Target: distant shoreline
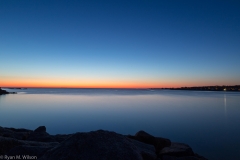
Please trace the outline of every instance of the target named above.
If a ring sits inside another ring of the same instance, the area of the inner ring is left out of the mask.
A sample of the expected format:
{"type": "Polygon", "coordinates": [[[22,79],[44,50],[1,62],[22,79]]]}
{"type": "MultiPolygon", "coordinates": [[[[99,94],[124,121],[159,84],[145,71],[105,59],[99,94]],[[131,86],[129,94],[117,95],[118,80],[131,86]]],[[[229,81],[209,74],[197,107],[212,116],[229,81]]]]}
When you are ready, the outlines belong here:
{"type": "Polygon", "coordinates": [[[7,92],[6,90],[2,90],[0,87],[0,95],[11,94],[16,94],[16,92],[7,92]]]}
{"type": "Polygon", "coordinates": [[[239,92],[240,90],[240,85],[235,85],[233,86],[204,86],[192,87],[188,87],[172,88],[150,88],[153,89],[161,89],[176,90],[187,90],[202,91],[230,91],[239,92]]]}
{"type": "MultiPolygon", "coordinates": [[[[199,86],[189,87],[185,87],[173,88],[175,87],[167,88],[69,88],[61,87],[57,88],[53,87],[54,88],[48,87],[26,87],[22,88],[18,87],[4,87],[4,89],[15,89],[19,90],[34,89],[109,89],[126,90],[128,89],[133,90],[181,90],[204,91],[230,91],[239,92],[240,90],[240,85],[235,85],[227,86],[225,85],[221,86],[215,85],[217,86],[199,86]]],[[[1,94],[16,93],[14,92],[8,92],[4,90],[1,89],[1,86],[0,88],[0,94],[3,93],[1,94]]]]}

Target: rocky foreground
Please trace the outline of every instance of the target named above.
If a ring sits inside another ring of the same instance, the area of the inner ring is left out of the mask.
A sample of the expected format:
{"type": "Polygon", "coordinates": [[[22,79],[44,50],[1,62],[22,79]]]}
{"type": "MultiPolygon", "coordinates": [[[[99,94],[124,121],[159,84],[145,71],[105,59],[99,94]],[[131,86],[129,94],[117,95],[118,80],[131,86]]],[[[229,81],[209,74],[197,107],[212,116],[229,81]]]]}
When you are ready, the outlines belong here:
{"type": "Polygon", "coordinates": [[[72,159],[77,160],[97,160],[95,159],[104,160],[205,160],[207,159],[193,152],[190,146],[186,144],[173,142],[165,138],[155,137],[143,131],[137,132],[134,136],[130,135],[123,135],[113,132],[100,130],[89,132],[77,133],[65,135],[51,135],[46,132],[46,126],[41,126],[34,130],[34,131],[26,129],[4,128],[0,126],[0,159],[29,159],[52,160],[68,160],[72,159]]]}

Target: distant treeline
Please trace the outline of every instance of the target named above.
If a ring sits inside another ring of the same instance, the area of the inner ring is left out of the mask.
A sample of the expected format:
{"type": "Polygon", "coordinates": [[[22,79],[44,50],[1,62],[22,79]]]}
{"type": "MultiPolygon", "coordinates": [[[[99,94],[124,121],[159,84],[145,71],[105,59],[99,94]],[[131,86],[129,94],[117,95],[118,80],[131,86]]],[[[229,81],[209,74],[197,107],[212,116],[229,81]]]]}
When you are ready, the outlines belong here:
{"type": "MultiPolygon", "coordinates": [[[[154,88],[157,89],[162,89],[177,90],[192,90],[207,91],[240,91],[240,85],[228,86],[224,86],[224,85],[222,86],[202,86],[192,87],[188,87],[172,88],[154,88]]],[[[154,89],[153,87],[152,89],[154,89]]]]}

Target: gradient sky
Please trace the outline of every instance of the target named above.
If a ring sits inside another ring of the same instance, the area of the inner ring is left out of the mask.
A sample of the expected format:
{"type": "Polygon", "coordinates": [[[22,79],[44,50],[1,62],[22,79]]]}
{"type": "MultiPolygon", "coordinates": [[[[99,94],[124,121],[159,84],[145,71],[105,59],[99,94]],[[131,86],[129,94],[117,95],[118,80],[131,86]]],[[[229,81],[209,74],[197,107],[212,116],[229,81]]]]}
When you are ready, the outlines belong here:
{"type": "Polygon", "coordinates": [[[88,0],[84,1],[78,0],[33,0],[0,0],[0,87],[7,87],[113,87],[120,88],[176,87],[189,86],[216,85],[240,85],[240,1],[236,0],[122,0],[88,0]]]}

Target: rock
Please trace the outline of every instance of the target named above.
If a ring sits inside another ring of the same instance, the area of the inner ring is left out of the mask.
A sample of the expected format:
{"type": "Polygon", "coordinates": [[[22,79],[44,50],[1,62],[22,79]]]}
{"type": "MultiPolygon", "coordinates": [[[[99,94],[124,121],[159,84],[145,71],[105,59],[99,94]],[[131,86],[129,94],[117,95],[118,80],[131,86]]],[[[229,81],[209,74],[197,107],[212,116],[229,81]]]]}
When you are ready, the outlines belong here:
{"type": "Polygon", "coordinates": [[[154,145],[155,141],[155,137],[149,134],[144,131],[140,131],[135,134],[136,139],[144,143],[150,144],[154,145]]]}
{"type": "Polygon", "coordinates": [[[22,146],[18,146],[11,149],[6,155],[11,156],[20,155],[20,157],[23,157],[24,155],[35,156],[38,158],[40,158],[43,154],[47,152],[47,150],[51,149],[53,147],[49,146],[32,146],[20,145],[22,146]]]}
{"type": "Polygon", "coordinates": [[[156,153],[158,153],[165,147],[167,147],[171,145],[171,141],[168,139],[159,137],[155,137],[149,134],[144,131],[140,131],[136,133],[135,136],[130,136],[128,137],[142,142],[148,144],[154,145],[155,149],[156,149],[156,153]]]}
{"type": "Polygon", "coordinates": [[[19,140],[23,140],[27,139],[27,138],[32,131],[31,130],[21,129],[8,128],[4,128],[0,127],[0,136],[5,137],[14,138],[19,140]]]}
{"type": "Polygon", "coordinates": [[[42,142],[28,141],[22,140],[18,140],[13,138],[1,137],[0,135],[0,155],[2,155],[6,154],[12,149],[18,146],[35,146],[46,147],[51,148],[56,146],[60,144],[57,142],[47,142],[49,143],[42,142]]]}
{"type": "Polygon", "coordinates": [[[0,95],[7,94],[8,94],[10,93],[6,91],[1,89],[0,87],[0,95]]]}
{"type": "Polygon", "coordinates": [[[50,135],[46,131],[46,126],[41,126],[34,130],[35,131],[24,129],[6,128],[0,127],[0,155],[5,155],[12,156],[19,155],[22,159],[31,158],[46,160],[49,159],[60,159],[64,160],[71,159],[128,159],[156,160],[154,159],[163,160],[205,160],[207,159],[193,152],[191,148],[187,144],[172,142],[168,139],[153,136],[143,131],[137,132],[135,136],[126,136],[112,132],[100,130],[86,133],[83,133],[50,135]],[[26,155],[31,157],[22,157],[26,155]]]}
{"type": "Polygon", "coordinates": [[[16,94],[16,92],[7,92],[6,90],[2,90],[0,87],[0,95],[9,94],[16,94]]]}
{"type": "Polygon", "coordinates": [[[149,145],[133,139],[130,140],[133,142],[133,143],[137,148],[140,152],[143,158],[143,159],[150,160],[155,160],[157,157],[156,153],[155,148],[153,145],[149,145]]]}
{"type": "Polygon", "coordinates": [[[7,137],[11,137],[7,135],[10,135],[14,133],[14,132],[10,130],[6,129],[2,127],[0,127],[0,136],[7,137]]]}
{"type": "Polygon", "coordinates": [[[15,132],[32,132],[32,130],[25,129],[21,128],[17,129],[19,128],[15,129],[17,128],[6,128],[6,127],[4,128],[15,132]]]}
{"type": "Polygon", "coordinates": [[[38,128],[33,131],[35,132],[46,132],[46,127],[44,126],[39,126],[38,128]]]}
{"type": "Polygon", "coordinates": [[[60,135],[62,134],[56,134],[58,135],[54,135],[53,137],[55,140],[55,141],[60,143],[61,142],[65,140],[71,136],[73,135],[71,134],[66,134],[60,135]]]}
{"type": "Polygon", "coordinates": [[[60,144],[57,142],[39,142],[33,141],[19,140],[19,141],[22,145],[31,146],[41,146],[54,147],[60,144]]]}
{"type": "Polygon", "coordinates": [[[0,137],[0,155],[4,155],[11,149],[15,147],[24,144],[22,143],[17,140],[12,138],[0,137]]]}
{"type": "MultiPolygon", "coordinates": [[[[27,155],[30,156],[37,156],[35,157],[39,158],[46,152],[50,149],[58,145],[59,145],[59,143],[53,142],[41,142],[27,141],[19,140],[18,143],[21,144],[17,146],[12,148],[6,153],[5,154],[9,156],[13,156],[17,155],[23,158],[24,159],[23,157],[27,155]]],[[[26,157],[25,159],[27,159],[26,157]]]]}
{"type": "Polygon", "coordinates": [[[20,140],[25,140],[29,137],[30,133],[28,132],[16,132],[13,134],[13,138],[20,140]]]}
{"type": "Polygon", "coordinates": [[[161,160],[206,160],[208,159],[198,157],[196,156],[188,156],[182,157],[168,156],[166,155],[162,157],[161,160]]]}
{"type": "Polygon", "coordinates": [[[150,155],[149,146],[151,149],[151,146],[138,142],[134,142],[126,137],[116,133],[107,131],[100,130],[86,133],[77,133],[73,135],[64,141],[58,146],[51,149],[44,154],[40,159],[43,160],[52,160],[59,159],[63,160],[74,159],[78,160],[83,159],[93,160],[98,159],[105,159],[132,160],[132,159],[136,160],[140,160],[150,158],[152,153],[154,155],[154,149],[150,155]]]}
{"type": "Polygon", "coordinates": [[[36,129],[34,131],[31,135],[28,140],[32,140],[42,142],[61,142],[70,137],[71,135],[70,133],[69,135],[65,134],[50,135],[46,132],[46,128],[45,126],[41,126],[36,129]]]}
{"type": "Polygon", "coordinates": [[[194,156],[194,154],[190,146],[186,144],[180,143],[172,142],[170,147],[166,147],[162,149],[159,153],[160,156],[162,156],[166,155],[179,157],[188,156],[194,156]]]}
{"type": "Polygon", "coordinates": [[[27,138],[30,133],[31,132],[15,132],[11,130],[4,128],[0,128],[0,136],[5,137],[14,138],[20,140],[22,140],[27,139],[27,138]]]}
{"type": "Polygon", "coordinates": [[[168,139],[159,137],[155,137],[155,144],[154,145],[156,149],[156,153],[157,152],[161,151],[164,147],[168,147],[171,146],[171,141],[168,139]]]}
{"type": "Polygon", "coordinates": [[[48,134],[46,131],[46,127],[45,126],[41,126],[39,127],[32,132],[27,139],[29,141],[45,142],[56,142],[56,141],[53,136],[48,134]]]}

